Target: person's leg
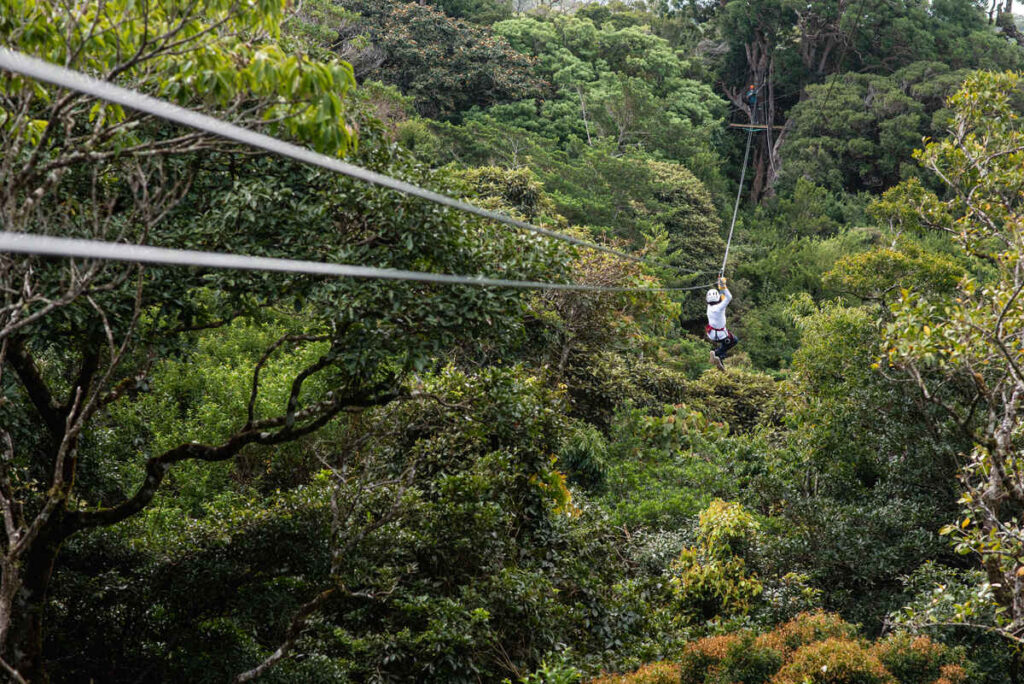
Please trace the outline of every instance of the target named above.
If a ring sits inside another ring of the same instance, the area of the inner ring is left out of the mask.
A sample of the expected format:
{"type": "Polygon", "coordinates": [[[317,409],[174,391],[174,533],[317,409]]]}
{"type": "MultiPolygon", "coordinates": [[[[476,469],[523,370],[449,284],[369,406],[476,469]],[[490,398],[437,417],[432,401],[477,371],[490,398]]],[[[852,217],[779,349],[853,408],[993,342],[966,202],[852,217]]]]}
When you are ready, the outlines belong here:
{"type": "Polygon", "coordinates": [[[739,340],[736,336],[729,332],[729,337],[726,338],[719,343],[715,353],[720,358],[725,358],[729,353],[729,349],[733,348],[739,340]]]}
{"type": "Polygon", "coordinates": [[[720,341],[718,346],[715,351],[716,356],[720,359],[726,358],[728,351],[738,343],[738,339],[730,332],[728,337],[720,341]]]}
{"type": "Polygon", "coordinates": [[[707,337],[712,346],[709,355],[709,361],[713,366],[717,366],[719,369],[724,368],[718,355],[717,352],[720,342],[712,337],[710,328],[707,337]]]}

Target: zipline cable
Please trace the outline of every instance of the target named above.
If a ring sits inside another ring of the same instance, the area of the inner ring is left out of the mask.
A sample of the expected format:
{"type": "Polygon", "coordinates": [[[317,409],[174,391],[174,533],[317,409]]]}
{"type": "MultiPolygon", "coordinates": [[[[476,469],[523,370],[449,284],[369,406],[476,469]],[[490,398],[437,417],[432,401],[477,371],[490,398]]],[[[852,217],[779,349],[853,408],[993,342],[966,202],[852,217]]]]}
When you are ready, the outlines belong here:
{"type": "Polygon", "coordinates": [[[724,256],[721,268],[719,272],[719,277],[725,276],[724,275],[738,212],[739,205],[743,189],[753,130],[749,128],[744,157],[735,204],[724,256]]]}
{"type": "Polygon", "coordinates": [[[617,250],[534,225],[497,212],[488,210],[448,196],[328,156],[173,104],[4,47],[0,47],[0,69],[5,70],[127,107],[131,109],[315,166],[485,218],[571,244],[607,253],[635,262],[647,263],[642,259],[617,250]]]}
{"type": "Polygon", "coordinates": [[[683,291],[703,289],[706,285],[687,287],[623,287],[529,281],[436,273],[319,262],[167,248],[48,236],[26,233],[0,232],[0,253],[6,252],[54,257],[91,259],[159,265],[274,272],[329,276],[507,288],[599,292],[656,292],[683,291]]]}
{"type": "Polygon", "coordinates": [[[767,124],[765,129],[766,137],[766,151],[770,167],[773,173],[777,176],[778,172],[776,165],[774,163],[774,155],[773,151],[774,145],[772,134],[772,126],[774,122],[774,116],[772,116],[772,121],[767,121],[768,117],[768,113],[767,102],[765,104],[765,116],[767,124]]]}

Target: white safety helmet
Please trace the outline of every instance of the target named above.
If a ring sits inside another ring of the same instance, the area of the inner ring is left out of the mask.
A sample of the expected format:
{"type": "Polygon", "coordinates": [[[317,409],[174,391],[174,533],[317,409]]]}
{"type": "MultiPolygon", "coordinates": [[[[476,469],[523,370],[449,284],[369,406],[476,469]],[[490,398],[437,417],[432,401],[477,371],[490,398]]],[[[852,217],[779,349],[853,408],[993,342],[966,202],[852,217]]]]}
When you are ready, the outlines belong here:
{"type": "Polygon", "coordinates": [[[706,298],[707,303],[711,304],[715,304],[721,301],[721,293],[716,289],[712,288],[707,291],[706,298]]]}

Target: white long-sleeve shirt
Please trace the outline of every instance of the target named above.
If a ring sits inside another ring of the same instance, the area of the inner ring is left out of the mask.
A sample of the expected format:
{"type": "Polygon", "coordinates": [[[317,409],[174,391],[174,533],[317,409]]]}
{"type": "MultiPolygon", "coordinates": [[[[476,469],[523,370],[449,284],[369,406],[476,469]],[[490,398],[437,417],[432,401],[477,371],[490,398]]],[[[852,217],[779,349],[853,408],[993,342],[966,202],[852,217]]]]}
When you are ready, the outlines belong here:
{"type": "Polygon", "coordinates": [[[712,329],[708,331],[708,336],[711,340],[718,341],[728,337],[728,333],[726,329],[726,308],[733,298],[730,292],[727,288],[721,290],[722,299],[716,304],[708,304],[707,309],[707,316],[709,325],[712,329]]]}

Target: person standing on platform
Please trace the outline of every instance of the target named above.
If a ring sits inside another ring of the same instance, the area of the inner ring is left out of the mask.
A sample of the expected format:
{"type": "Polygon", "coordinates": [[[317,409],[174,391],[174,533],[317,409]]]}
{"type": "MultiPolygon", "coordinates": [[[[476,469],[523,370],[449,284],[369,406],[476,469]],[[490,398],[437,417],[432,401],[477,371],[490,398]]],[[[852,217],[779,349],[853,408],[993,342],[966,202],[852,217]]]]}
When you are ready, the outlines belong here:
{"type": "Polygon", "coordinates": [[[750,84],[747,91],[744,95],[744,100],[750,110],[751,123],[757,126],[758,122],[757,111],[758,88],[753,84],[750,84]]]}

